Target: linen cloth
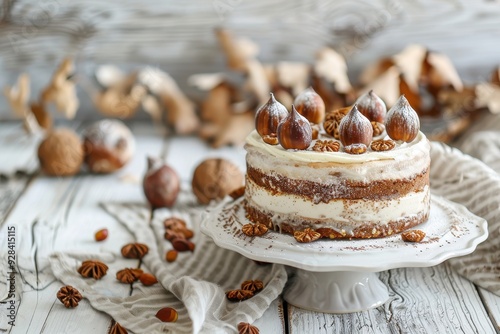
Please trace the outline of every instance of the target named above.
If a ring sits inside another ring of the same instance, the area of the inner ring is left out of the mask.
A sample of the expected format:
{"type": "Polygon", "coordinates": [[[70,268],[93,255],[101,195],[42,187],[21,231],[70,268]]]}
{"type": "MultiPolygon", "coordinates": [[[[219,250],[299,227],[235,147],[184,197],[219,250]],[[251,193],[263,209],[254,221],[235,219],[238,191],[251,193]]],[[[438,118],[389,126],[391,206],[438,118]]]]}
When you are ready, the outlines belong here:
{"type": "MultiPolygon", "coordinates": [[[[196,207],[192,198],[172,210],[156,210],[150,224],[147,206],[131,206],[118,203],[107,203],[102,206],[131,231],[137,241],[149,245],[150,252],[143,260],[143,267],[157,276],[161,284],[150,287],[142,287],[139,283],[131,297],[109,295],[109,285],[116,281],[114,277],[115,271],[123,268],[113,268],[113,260],[120,254],[53,254],[50,260],[54,275],[66,284],[70,284],[78,288],[96,309],[107,313],[130,331],[137,333],[235,333],[237,324],[242,321],[251,323],[261,317],[272,301],[281,293],[287,278],[285,267],[277,264],[262,266],[234,252],[220,248],[198,230],[204,208],[196,207]],[[171,216],[183,217],[195,232],[196,249],[194,254],[172,263],[166,263],[163,259],[165,252],[171,246],[163,238],[163,220],[171,216]],[[227,301],[224,291],[237,288],[246,279],[261,279],[265,284],[265,289],[251,299],[237,303],[227,301]],[[111,267],[107,275],[100,281],[82,279],[76,270],[83,259],[100,258],[111,267]],[[155,312],[166,305],[179,310],[179,320],[175,323],[162,323],[154,317],[155,312]]],[[[444,144],[431,142],[431,192],[463,205],[473,212],[489,221],[489,237],[472,254],[448,260],[459,273],[480,286],[500,296],[500,246],[499,241],[500,228],[500,176],[482,162],[444,144]]]]}

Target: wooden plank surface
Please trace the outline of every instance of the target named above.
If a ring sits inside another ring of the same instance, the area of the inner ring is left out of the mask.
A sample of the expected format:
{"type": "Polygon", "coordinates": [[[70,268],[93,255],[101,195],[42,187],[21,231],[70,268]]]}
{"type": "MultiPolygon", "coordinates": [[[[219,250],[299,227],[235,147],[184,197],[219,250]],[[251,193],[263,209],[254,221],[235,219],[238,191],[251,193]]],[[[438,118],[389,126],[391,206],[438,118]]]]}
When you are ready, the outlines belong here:
{"type": "Polygon", "coordinates": [[[500,296],[497,296],[483,288],[478,288],[479,293],[481,297],[486,309],[493,324],[496,329],[497,333],[500,333],[500,296]]]}
{"type": "Polygon", "coordinates": [[[375,309],[363,312],[341,315],[323,314],[300,309],[292,306],[288,306],[289,328],[289,334],[302,333],[312,330],[316,333],[464,333],[496,333],[484,307],[474,285],[454,272],[446,263],[438,266],[427,268],[412,268],[396,269],[380,273],[380,279],[389,287],[390,301],[375,309]]]}
{"type": "MultiPolygon", "coordinates": [[[[92,175],[83,173],[72,178],[53,178],[42,175],[37,176],[7,218],[1,232],[6,233],[6,226],[16,226],[18,265],[19,274],[17,278],[18,289],[16,293],[18,307],[15,327],[11,327],[3,320],[0,324],[0,329],[12,333],[106,333],[111,321],[110,317],[92,308],[86,299],[82,300],[77,313],[67,309],[56,299],[56,294],[61,285],[51,274],[47,258],[53,251],[63,251],[93,253],[118,253],[122,245],[132,240],[130,232],[99,206],[101,202],[114,202],[144,205],[145,201],[141,185],[142,176],[146,170],[146,155],[167,156],[167,148],[171,148],[159,133],[154,133],[149,124],[144,126],[139,124],[132,127],[137,140],[137,153],[132,162],[119,172],[108,175],[92,175]],[[111,234],[104,243],[96,243],[93,239],[94,232],[103,227],[108,228],[111,234]]],[[[283,312],[280,313],[281,305],[278,299],[260,321],[260,327],[266,332],[284,332],[283,312]]],[[[195,143],[190,139],[175,141],[181,149],[172,160],[181,161],[187,147],[195,146],[194,155],[203,159],[208,152],[204,150],[204,144],[199,142],[195,143]]],[[[5,191],[3,198],[13,198],[7,202],[12,203],[15,198],[12,192],[19,193],[23,187],[14,181],[8,183],[10,192],[5,191]]],[[[129,296],[130,286],[114,285],[109,287],[118,295],[129,296]]],[[[194,167],[188,164],[184,166],[182,175],[187,182],[194,167]]],[[[6,212],[9,205],[3,205],[6,200],[0,200],[6,212]]],[[[0,305],[0,313],[5,312],[4,305],[0,305]]],[[[230,155],[230,148],[225,151],[226,156],[230,155]]],[[[0,242],[3,251],[5,246],[0,242]]],[[[124,262],[122,267],[128,266],[124,262]]]]}

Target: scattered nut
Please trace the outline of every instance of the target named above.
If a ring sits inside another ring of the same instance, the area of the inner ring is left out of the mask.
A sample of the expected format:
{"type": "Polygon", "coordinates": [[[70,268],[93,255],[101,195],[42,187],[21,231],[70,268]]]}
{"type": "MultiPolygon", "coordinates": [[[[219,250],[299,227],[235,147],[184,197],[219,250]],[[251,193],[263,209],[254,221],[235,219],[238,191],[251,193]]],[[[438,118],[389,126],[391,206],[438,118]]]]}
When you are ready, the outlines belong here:
{"type": "Polygon", "coordinates": [[[184,230],[187,226],[185,221],[182,219],[175,217],[169,217],[171,218],[167,218],[164,222],[164,225],[165,229],[171,230],[177,232],[184,230]]]}
{"type": "Polygon", "coordinates": [[[157,278],[153,275],[149,273],[142,273],[139,277],[139,279],[143,285],[148,286],[154,285],[154,284],[158,283],[158,282],[157,278]]]}
{"type": "Polygon", "coordinates": [[[270,135],[266,135],[262,136],[263,141],[268,144],[271,145],[278,145],[279,142],[276,134],[272,134],[270,135]]]}
{"type": "Polygon", "coordinates": [[[62,287],[61,287],[57,294],[57,298],[63,303],[66,308],[73,308],[77,306],[80,300],[81,302],[82,296],[79,291],[75,288],[69,285],[66,286],[62,287]]]}
{"type": "Polygon", "coordinates": [[[164,233],[164,238],[169,241],[173,241],[175,239],[181,239],[185,238],[183,233],[181,232],[177,232],[170,230],[166,230],[165,235],[164,233]]]}
{"type": "Polygon", "coordinates": [[[252,224],[254,223],[249,223],[242,226],[242,231],[245,235],[250,236],[261,236],[268,232],[268,227],[265,225],[260,223],[252,224]]]}
{"type": "Polygon", "coordinates": [[[253,292],[248,290],[237,289],[235,290],[231,290],[226,292],[226,296],[228,300],[233,301],[242,301],[250,298],[253,297],[254,293],[253,292]]]}
{"type": "Polygon", "coordinates": [[[300,231],[295,231],[294,233],[294,237],[298,242],[305,243],[311,242],[317,240],[321,237],[321,234],[309,228],[304,229],[306,230],[300,231]]]}
{"type": "Polygon", "coordinates": [[[178,253],[178,251],[176,250],[168,250],[165,257],[167,262],[173,262],[177,259],[178,253]]]}
{"type": "Polygon", "coordinates": [[[106,239],[107,239],[108,235],[108,229],[104,228],[99,230],[95,233],[95,240],[98,242],[102,241],[106,239]]]}
{"type": "Polygon", "coordinates": [[[404,242],[420,242],[425,238],[426,234],[424,231],[420,230],[411,230],[400,233],[402,238],[404,242]]]}
{"type": "Polygon", "coordinates": [[[168,307],[167,307],[160,309],[156,314],[156,316],[160,321],[165,322],[176,322],[178,318],[178,314],[176,310],[172,308],[168,307]]]}
{"type": "Polygon", "coordinates": [[[139,278],[143,273],[144,272],[140,269],[130,268],[126,268],[117,272],[116,275],[117,280],[118,280],[123,283],[130,284],[138,280],[139,278]]]}
{"type": "Polygon", "coordinates": [[[240,322],[237,327],[239,332],[237,333],[240,334],[259,334],[260,332],[260,331],[257,327],[245,322],[240,322]]]}
{"type": "Polygon", "coordinates": [[[251,291],[255,293],[261,291],[264,287],[264,285],[262,281],[258,280],[246,280],[248,281],[244,281],[241,285],[241,289],[243,290],[247,290],[251,291]]]}
{"type": "Polygon", "coordinates": [[[205,160],[197,166],[194,172],[192,182],[192,188],[193,192],[197,198],[199,203],[203,204],[207,204],[212,200],[219,200],[223,198],[234,190],[242,186],[244,182],[244,176],[237,166],[228,160],[217,158],[211,158],[205,160]]]}
{"type": "Polygon", "coordinates": [[[381,123],[372,121],[371,123],[373,131],[373,137],[377,137],[383,135],[385,131],[385,125],[381,123]]]}
{"type": "Polygon", "coordinates": [[[171,241],[171,242],[174,249],[180,252],[190,251],[193,252],[195,248],[195,244],[190,241],[183,238],[178,238],[171,241]]]}
{"type": "Polygon", "coordinates": [[[86,278],[93,278],[97,280],[102,278],[107,273],[108,267],[108,266],[100,261],[96,260],[87,260],[82,262],[81,266],[77,270],[81,275],[82,276],[86,278]]]}
{"type": "Polygon", "coordinates": [[[133,259],[142,259],[149,251],[149,249],[147,245],[139,243],[130,243],[124,246],[123,246],[121,250],[121,254],[126,258],[133,259]]]}
{"type": "Polygon", "coordinates": [[[83,149],[81,141],[73,130],[69,129],[56,129],[48,134],[38,147],[38,157],[41,168],[46,174],[54,176],[70,176],[78,173],[83,160],[83,149]]]}
{"type": "Polygon", "coordinates": [[[394,141],[390,140],[376,140],[371,143],[370,148],[374,151],[387,151],[392,150],[395,146],[396,145],[394,141]]]}

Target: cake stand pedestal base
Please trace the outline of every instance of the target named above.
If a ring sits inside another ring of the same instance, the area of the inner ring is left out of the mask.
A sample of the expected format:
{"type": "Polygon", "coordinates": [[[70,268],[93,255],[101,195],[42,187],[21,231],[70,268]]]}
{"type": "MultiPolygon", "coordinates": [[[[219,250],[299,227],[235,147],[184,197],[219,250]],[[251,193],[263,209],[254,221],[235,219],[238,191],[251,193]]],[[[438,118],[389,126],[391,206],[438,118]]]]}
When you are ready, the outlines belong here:
{"type": "Polygon", "coordinates": [[[284,299],[290,304],[297,307],[318,312],[333,313],[348,313],[362,311],[377,307],[385,303],[389,297],[387,287],[381,282],[376,273],[372,272],[317,272],[297,269],[295,275],[284,293],[284,299]]]}

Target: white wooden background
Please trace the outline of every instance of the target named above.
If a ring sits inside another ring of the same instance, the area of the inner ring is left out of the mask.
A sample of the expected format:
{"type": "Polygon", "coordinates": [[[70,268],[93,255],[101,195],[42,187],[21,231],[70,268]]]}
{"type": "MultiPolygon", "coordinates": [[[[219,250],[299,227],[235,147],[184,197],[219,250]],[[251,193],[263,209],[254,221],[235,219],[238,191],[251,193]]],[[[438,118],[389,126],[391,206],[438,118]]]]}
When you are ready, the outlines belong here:
{"type": "MultiPolygon", "coordinates": [[[[98,204],[107,201],[143,204],[145,200],[139,183],[146,169],[146,155],[150,154],[164,157],[180,175],[184,189],[189,191],[193,170],[198,163],[210,155],[224,157],[236,162],[243,170],[245,151],[240,147],[227,147],[216,150],[212,149],[195,137],[164,137],[153,129],[150,124],[132,123],[131,127],[137,139],[137,151],[132,162],[119,172],[108,175],[95,175],[81,174],[75,177],[57,178],[42,175],[24,176],[0,182],[0,235],[5,236],[7,226],[17,226],[17,242],[16,247],[20,272],[17,276],[17,294],[19,307],[15,327],[7,326],[4,305],[0,305],[0,331],[12,334],[39,333],[55,334],[70,333],[95,334],[106,333],[111,323],[110,317],[93,309],[85,298],[76,310],[66,310],[56,298],[56,294],[61,285],[51,274],[46,257],[53,251],[96,252],[114,249],[132,240],[130,232],[113,217],[106,213],[98,204]],[[93,241],[93,232],[105,226],[110,230],[110,236],[104,245],[93,241]]],[[[357,333],[375,334],[396,333],[459,333],[500,334],[500,298],[476,286],[456,273],[447,263],[428,268],[402,268],[382,272],[379,276],[389,289],[390,300],[382,306],[369,311],[340,315],[333,315],[297,309],[278,298],[256,324],[263,333],[357,333]]],[[[0,147],[12,147],[12,134],[19,130],[20,124],[9,123],[0,126],[0,147]]],[[[29,165],[35,158],[33,149],[30,160],[29,147],[19,148],[20,154],[10,156],[18,156],[29,165]]],[[[110,287],[128,296],[130,287],[118,284],[110,287]]],[[[6,237],[0,239],[0,249],[6,249],[6,237]]],[[[0,159],[9,155],[4,151],[0,151],[0,159]]],[[[71,127],[82,128],[77,122],[71,127]]],[[[0,261],[0,273],[5,264],[0,261]]]]}
{"type": "MultiPolygon", "coordinates": [[[[142,0],[75,1],[69,0],[0,0],[0,87],[13,83],[20,71],[27,71],[33,75],[33,97],[46,84],[53,69],[62,57],[70,55],[76,57],[79,74],[90,78],[97,64],[112,63],[128,68],[144,64],[160,66],[174,76],[182,87],[186,89],[186,78],[191,74],[224,70],[225,63],[212,31],[217,26],[227,26],[237,34],[251,38],[261,46],[260,60],[267,63],[279,60],[295,60],[312,62],[316,50],[323,45],[333,46],[347,57],[351,77],[355,79],[361,68],[381,56],[394,54],[410,43],[420,43],[450,56],[462,76],[471,83],[487,79],[492,69],[500,64],[500,2],[493,0],[213,0],[142,0]]],[[[95,113],[85,92],[80,90],[82,105],[80,117],[86,118],[95,113]]],[[[9,117],[4,98],[0,96],[0,119],[9,117]]]]}

